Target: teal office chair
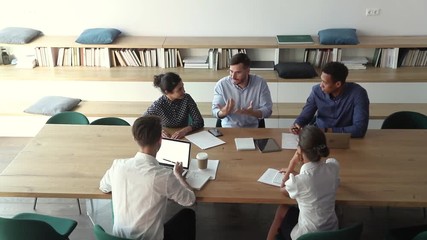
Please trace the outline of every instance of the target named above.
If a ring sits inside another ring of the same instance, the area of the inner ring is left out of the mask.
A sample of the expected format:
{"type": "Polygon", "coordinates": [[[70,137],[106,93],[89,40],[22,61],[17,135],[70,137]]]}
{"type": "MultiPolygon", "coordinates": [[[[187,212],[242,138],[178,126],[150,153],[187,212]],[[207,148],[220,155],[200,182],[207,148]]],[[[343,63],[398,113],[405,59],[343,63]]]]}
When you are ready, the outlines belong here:
{"type": "Polygon", "coordinates": [[[358,224],[348,227],[333,231],[326,231],[310,233],[305,234],[299,237],[297,240],[351,240],[359,240],[361,236],[363,229],[363,223],[358,223],[358,224]]]}
{"type": "Polygon", "coordinates": [[[48,124],[76,124],[85,125],[89,124],[89,121],[85,115],[81,113],[77,112],[70,111],[68,112],[62,112],[55,115],[48,119],[49,120],[45,123],[48,124]]]}
{"type": "Polygon", "coordinates": [[[386,237],[387,240],[427,240],[427,225],[420,225],[418,226],[413,226],[400,228],[390,229],[386,237]]]}
{"type": "Polygon", "coordinates": [[[105,230],[99,225],[95,225],[94,228],[94,233],[96,240],[131,240],[133,239],[123,238],[117,237],[109,234],[105,232],[105,230]]]}
{"type": "Polygon", "coordinates": [[[130,124],[126,121],[123,119],[116,117],[106,117],[104,118],[100,118],[90,123],[90,125],[115,125],[130,126],[130,124]]]}
{"type": "MultiPolygon", "coordinates": [[[[67,112],[62,112],[55,115],[48,119],[49,120],[45,123],[48,124],[71,124],[84,125],[88,125],[89,121],[87,117],[83,114],[78,112],[69,111],[67,112]]],[[[77,199],[78,206],[80,215],[82,213],[81,210],[80,201],[81,200],[77,199]]],[[[33,209],[36,210],[37,200],[39,199],[35,198],[33,209]]]]}
{"type": "Polygon", "coordinates": [[[423,114],[417,112],[407,111],[400,111],[390,114],[384,121],[381,127],[381,129],[427,129],[427,116],[423,114]]]}
{"type": "MultiPolygon", "coordinates": [[[[427,129],[427,116],[423,114],[417,112],[409,111],[400,111],[390,114],[384,121],[381,127],[381,129],[427,129]]],[[[423,213],[425,219],[426,216],[426,208],[423,208],[423,213]]]]}
{"type": "Polygon", "coordinates": [[[77,225],[76,221],[70,219],[51,217],[53,216],[41,215],[38,217],[30,218],[26,219],[18,215],[13,218],[0,218],[0,239],[5,240],[29,240],[27,239],[36,240],[66,240],[77,225]],[[65,230],[65,226],[69,226],[67,230],[65,230]],[[51,225],[51,222],[55,224],[55,226],[51,225]],[[63,226],[64,228],[58,227],[63,226]],[[61,224],[62,220],[64,222],[61,224]],[[40,218],[41,220],[36,219],[40,218]],[[46,221],[42,220],[45,219],[46,221]]]}

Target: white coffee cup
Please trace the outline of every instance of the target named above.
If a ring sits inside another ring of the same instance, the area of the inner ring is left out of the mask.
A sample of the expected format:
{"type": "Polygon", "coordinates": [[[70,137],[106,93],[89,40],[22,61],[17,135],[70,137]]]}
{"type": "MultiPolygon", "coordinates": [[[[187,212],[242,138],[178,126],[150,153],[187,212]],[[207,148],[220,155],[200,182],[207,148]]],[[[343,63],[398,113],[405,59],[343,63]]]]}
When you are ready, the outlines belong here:
{"type": "Polygon", "coordinates": [[[207,168],[208,158],[208,154],[205,152],[201,152],[196,155],[196,158],[198,162],[198,168],[203,170],[207,168]]]}

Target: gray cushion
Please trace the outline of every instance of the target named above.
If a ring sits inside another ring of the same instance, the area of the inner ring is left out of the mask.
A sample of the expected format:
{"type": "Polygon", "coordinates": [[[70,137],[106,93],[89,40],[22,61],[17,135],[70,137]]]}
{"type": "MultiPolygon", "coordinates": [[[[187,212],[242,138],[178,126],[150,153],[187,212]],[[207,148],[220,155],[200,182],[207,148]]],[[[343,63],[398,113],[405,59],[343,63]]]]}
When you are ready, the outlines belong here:
{"type": "Polygon", "coordinates": [[[86,44],[108,44],[114,42],[114,41],[121,32],[120,30],[113,28],[93,28],[91,29],[87,29],[83,31],[77,39],[76,41],[77,43],[86,44]]]}
{"type": "Polygon", "coordinates": [[[42,32],[41,31],[29,28],[15,27],[8,27],[1,30],[0,31],[0,43],[17,44],[24,44],[32,41],[33,39],[42,34],[42,32]]]}
{"type": "Polygon", "coordinates": [[[280,63],[274,66],[275,69],[278,73],[279,77],[284,78],[312,78],[317,76],[317,73],[314,68],[310,63],[304,62],[293,62],[289,63],[280,63]]]}
{"type": "Polygon", "coordinates": [[[325,29],[318,32],[319,40],[320,44],[333,45],[355,45],[359,43],[358,38],[356,34],[356,29],[350,28],[336,28],[332,29],[325,29]]]}
{"type": "Polygon", "coordinates": [[[81,99],[72,98],[59,96],[46,96],[37,101],[37,102],[23,111],[27,113],[40,114],[52,116],[58,113],[71,110],[78,105],[81,101],[81,99]]]}

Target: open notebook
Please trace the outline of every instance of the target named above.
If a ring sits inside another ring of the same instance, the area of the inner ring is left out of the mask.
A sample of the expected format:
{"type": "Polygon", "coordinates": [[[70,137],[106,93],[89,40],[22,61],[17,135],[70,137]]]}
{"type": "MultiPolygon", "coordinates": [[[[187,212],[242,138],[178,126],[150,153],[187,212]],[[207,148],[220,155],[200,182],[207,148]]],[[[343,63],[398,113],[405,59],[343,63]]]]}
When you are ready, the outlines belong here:
{"type": "Polygon", "coordinates": [[[284,175],[283,174],[279,172],[279,170],[271,168],[268,168],[258,180],[258,182],[259,182],[275,186],[280,187],[282,180],[284,175]]]}

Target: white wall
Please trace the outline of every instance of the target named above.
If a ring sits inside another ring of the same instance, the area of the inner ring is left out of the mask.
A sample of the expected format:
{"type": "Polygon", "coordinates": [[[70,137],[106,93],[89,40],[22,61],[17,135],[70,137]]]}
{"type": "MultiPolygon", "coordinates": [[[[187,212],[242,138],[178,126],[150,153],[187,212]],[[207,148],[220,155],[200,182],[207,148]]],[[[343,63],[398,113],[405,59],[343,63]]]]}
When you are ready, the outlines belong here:
{"type": "Polygon", "coordinates": [[[278,34],[310,34],[315,35],[320,29],[336,27],[355,27],[360,35],[427,35],[427,29],[425,25],[425,15],[427,8],[427,0],[359,0],[355,1],[343,0],[308,0],[304,1],[278,0],[213,0],[209,1],[203,0],[128,0],[116,1],[94,0],[75,0],[71,1],[43,0],[36,1],[20,0],[3,3],[0,18],[0,28],[12,26],[32,27],[41,30],[47,35],[78,35],[84,28],[99,27],[115,27],[122,30],[124,34],[131,35],[193,36],[270,36],[278,34]],[[369,17],[365,16],[365,8],[381,8],[380,16],[369,17]]]}

